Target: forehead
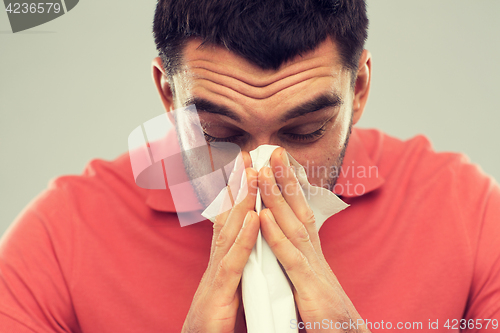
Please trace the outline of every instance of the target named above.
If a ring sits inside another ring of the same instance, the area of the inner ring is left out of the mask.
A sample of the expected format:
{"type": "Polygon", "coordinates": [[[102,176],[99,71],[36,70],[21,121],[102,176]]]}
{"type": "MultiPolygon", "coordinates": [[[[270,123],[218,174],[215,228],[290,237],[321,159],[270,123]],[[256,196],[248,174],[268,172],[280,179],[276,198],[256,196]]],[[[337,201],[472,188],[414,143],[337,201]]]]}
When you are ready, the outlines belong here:
{"type": "Polygon", "coordinates": [[[232,109],[239,113],[247,113],[251,109],[251,113],[257,113],[272,109],[276,113],[285,108],[298,103],[302,103],[313,97],[330,92],[341,95],[344,88],[349,86],[349,78],[348,71],[343,69],[335,43],[328,38],[316,48],[285,63],[278,70],[268,69],[263,69],[244,58],[222,47],[213,45],[201,45],[201,41],[197,39],[190,39],[183,52],[182,70],[174,78],[176,85],[176,92],[182,103],[194,98],[201,98],[213,101],[232,109]]]}

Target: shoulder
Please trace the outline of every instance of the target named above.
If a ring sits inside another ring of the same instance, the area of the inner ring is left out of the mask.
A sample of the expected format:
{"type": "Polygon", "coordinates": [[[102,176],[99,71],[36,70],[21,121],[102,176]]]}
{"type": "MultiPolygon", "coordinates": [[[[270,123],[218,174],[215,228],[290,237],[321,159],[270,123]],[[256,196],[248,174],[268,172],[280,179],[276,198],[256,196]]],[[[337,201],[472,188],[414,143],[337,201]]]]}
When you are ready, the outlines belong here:
{"type": "MultiPolygon", "coordinates": [[[[21,213],[0,240],[0,294],[7,296],[0,298],[0,326],[9,325],[25,325],[31,327],[33,331],[51,331],[55,329],[52,321],[46,319],[45,313],[52,312],[73,331],[78,329],[78,321],[71,305],[75,285],[79,279],[83,258],[91,258],[92,263],[102,257],[102,251],[92,257],[90,249],[101,240],[108,241],[117,229],[114,211],[123,211],[128,203],[141,197],[140,188],[135,188],[127,153],[113,161],[91,160],[80,175],[68,175],[55,178],[49,184],[48,188],[32,201],[21,213]]],[[[123,219],[124,214],[118,217],[123,219]]]]}
{"type": "Polygon", "coordinates": [[[453,183],[461,189],[466,190],[478,189],[481,183],[483,187],[495,185],[494,179],[485,173],[479,165],[472,163],[465,154],[456,152],[435,152],[429,139],[423,135],[417,135],[406,140],[399,139],[376,129],[355,129],[373,163],[378,166],[380,173],[386,180],[395,179],[401,180],[405,179],[409,184],[415,183],[419,188],[429,185],[436,186],[453,183]]]}
{"type": "Polygon", "coordinates": [[[477,245],[481,237],[485,235],[484,230],[489,230],[487,237],[500,237],[500,188],[495,179],[484,172],[479,165],[472,163],[465,154],[453,152],[436,152],[428,138],[422,135],[418,135],[407,140],[401,140],[374,129],[357,129],[357,133],[374,164],[378,167],[379,171],[385,182],[381,189],[393,204],[397,203],[405,207],[412,207],[418,211],[427,210],[430,218],[435,219],[440,216],[441,225],[446,220],[450,220],[450,227],[461,229],[473,249],[477,245]]]}
{"type": "Polygon", "coordinates": [[[124,153],[114,160],[110,161],[99,159],[93,159],[86,165],[83,171],[80,175],[66,175],[55,178],[49,184],[48,191],[59,191],[87,199],[93,199],[84,195],[88,192],[98,196],[119,195],[128,194],[132,192],[140,196],[140,189],[135,185],[128,153],[124,153]]]}
{"type": "Polygon", "coordinates": [[[71,247],[70,240],[84,229],[92,228],[96,230],[110,228],[119,218],[138,211],[149,212],[145,202],[147,191],[135,185],[131,169],[128,153],[124,153],[114,160],[110,161],[99,159],[93,159],[86,165],[82,173],[78,175],[67,175],[56,177],[49,182],[48,187],[27,205],[5,234],[4,242],[16,239],[22,241],[27,230],[38,230],[39,234],[44,234],[47,239],[60,240],[64,243],[64,248],[71,247]],[[106,221],[105,226],[102,221],[106,221]]]}
{"type": "Polygon", "coordinates": [[[4,234],[0,243],[0,255],[15,261],[20,255],[33,258],[32,262],[40,262],[39,255],[45,253],[44,258],[50,258],[50,253],[58,258],[61,267],[68,270],[67,275],[71,275],[75,264],[74,260],[77,254],[75,249],[79,249],[83,239],[92,239],[98,235],[115,234],[122,222],[131,216],[135,216],[139,219],[151,213],[145,202],[146,190],[135,185],[131,169],[128,152],[111,161],[96,159],[90,161],[80,175],[66,175],[58,177],[50,181],[48,187],[31,202],[27,206],[19,215],[4,234]]]}
{"type": "Polygon", "coordinates": [[[54,178],[49,183],[47,189],[38,196],[27,208],[34,211],[40,215],[51,214],[51,210],[65,210],[65,207],[72,210],[68,213],[73,216],[78,213],[87,213],[98,210],[105,210],[107,205],[124,204],[124,201],[136,202],[145,201],[146,190],[136,186],[133,177],[128,153],[124,153],[114,160],[92,159],[85,167],[82,173],[78,175],[65,175],[54,178]]]}
{"type": "Polygon", "coordinates": [[[472,163],[465,154],[453,152],[436,152],[428,138],[421,134],[406,140],[402,140],[373,129],[356,129],[356,134],[365,150],[385,181],[376,194],[371,196],[373,205],[369,207],[373,216],[380,216],[377,226],[378,231],[385,222],[390,221],[391,230],[404,230],[396,237],[407,240],[408,244],[417,238],[419,244],[428,244],[419,254],[420,258],[424,257],[427,248],[432,250],[429,260],[438,261],[441,268],[450,267],[444,279],[451,278],[455,283],[461,279],[448,273],[455,271],[467,279],[467,307],[465,311],[466,318],[492,318],[499,315],[498,308],[500,297],[500,283],[498,277],[500,273],[500,248],[497,243],[500,238],[500,188],[495,179],[484,172],[479,165],[472,163]]]}

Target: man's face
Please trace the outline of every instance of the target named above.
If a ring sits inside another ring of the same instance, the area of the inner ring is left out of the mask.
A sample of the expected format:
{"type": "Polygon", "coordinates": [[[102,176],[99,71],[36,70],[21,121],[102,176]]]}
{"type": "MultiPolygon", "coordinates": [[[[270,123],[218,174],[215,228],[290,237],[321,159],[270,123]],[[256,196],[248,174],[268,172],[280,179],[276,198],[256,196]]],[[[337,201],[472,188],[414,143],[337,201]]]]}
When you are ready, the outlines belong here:
{"type": "MultiPolygon", "coordinates": [[[[173,107],[178,108],[195,103],[199,116],[200,122],[208,142],[215,141],[232,142],[238,144],[243,151],[250,151],[263,144],[277,145],[283,147],[301,164],[305,166],[311,184],[332,189],[336,179],[335,168],[340,167],[350,131],[355,90],[351,87],[350,72],[342,66],[335,44],[329,38],[314,50],[296,58],[285,64],[278,70],[264,70],[233,53],[221,47],[211,45],[200,47],[200,41],[194,39],[189,41],[183,54],[183,67],[173,78],[175,97],[173,107]]],[[[186,133],[181,130],[178,135],[181,141],[187,140],[186,133]]]]}

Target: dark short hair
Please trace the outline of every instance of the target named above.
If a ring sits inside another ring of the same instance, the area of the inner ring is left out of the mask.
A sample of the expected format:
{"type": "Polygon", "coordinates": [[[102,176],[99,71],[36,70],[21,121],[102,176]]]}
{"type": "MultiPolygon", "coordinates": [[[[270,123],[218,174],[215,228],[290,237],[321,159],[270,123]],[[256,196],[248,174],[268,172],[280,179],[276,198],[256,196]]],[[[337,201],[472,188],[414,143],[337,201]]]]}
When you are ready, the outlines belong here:
{"type": "Polygon", "coordinates": [[[264,69],[277,69],[285,62],[301,54],[314,49],[329,36],[336,42],[343,66],[349,70],[355,79],[358,67],[358,63],[367,35],[368,21],[364,0],[158,0],[153,23],[153,30],[156,46],[167,74],[170,78],[177,72],[181,64],[183,47],[190,37],[199,37],[207,44],[213,44],[222,46],[264,69]]]}

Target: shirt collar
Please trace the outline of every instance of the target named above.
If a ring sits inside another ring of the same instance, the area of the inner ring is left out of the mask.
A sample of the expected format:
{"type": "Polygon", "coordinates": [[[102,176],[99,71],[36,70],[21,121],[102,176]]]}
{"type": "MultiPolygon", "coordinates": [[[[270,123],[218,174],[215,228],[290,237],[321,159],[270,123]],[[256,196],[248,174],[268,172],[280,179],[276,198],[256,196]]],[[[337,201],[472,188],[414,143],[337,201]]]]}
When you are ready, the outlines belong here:
{"type": "MultiPolygon", "coordinates": [[[[168,185],[165,189],[149,189],[146,199],[146,204],[151,208],[158,211],[183,213],[185,212],[200,211],[204,209],[199,202],[193,189],[187,181],[186,183],[182,184],[182,197],[175,203],[169,187],[168,185]]],[[[178,140],[174,130],[172,130],[167,135],[161,144],[166,156],[172,156],[177,155],[180,151],[178,140]]],[[[188,180],[189,178],[183,168],[176,168],[175,175],[167,174],[164,164],[166,160],[162,160],[159,168],[163,171],[163,176],[166,177],[166,183],[168,184],[168,179],[169,175],[177,180],[182,179],[188,180]]]]}
{"type": "Polygon", "coordinates": [[[378,167],[371,159],[365,146],[360,136],[358,129],[353,127],[352,133],[351,133],[341,169],[340,169],[338,179],[333,189],[334,193],[342,197],[358,197],[373,191],[381,186],[384,182],[384,178],[380,175],[378,167]]]}
{"type": "MultiPolygon", "coordinates": [[[[379,173],[378,167],[373,162],[369,156],[356,128],[353,128],[346,151],[342,167],[339,172],[339,176],[334,189],[334,193],[342,197],[358,197],[370,192],[378,188],[384,183],[384,179],[379,173]]],[[[186,186],[186,198],[193,198],[189,200],[184,199],[181,203],[174,204],[171,193],[169,189],[149,189],[146,199],[146,204],[151,208],[158,211],[169,212],[185,212],[201,210],[203,209],[201,205],[198,201],[192,187],[186,186]],[[182,204],[182,202],[190,204],[182,204]]],[[[169,139],[171,148],[173,152],[178,151],[178,143],[175,136],[170,136],[169,139]]]]}

